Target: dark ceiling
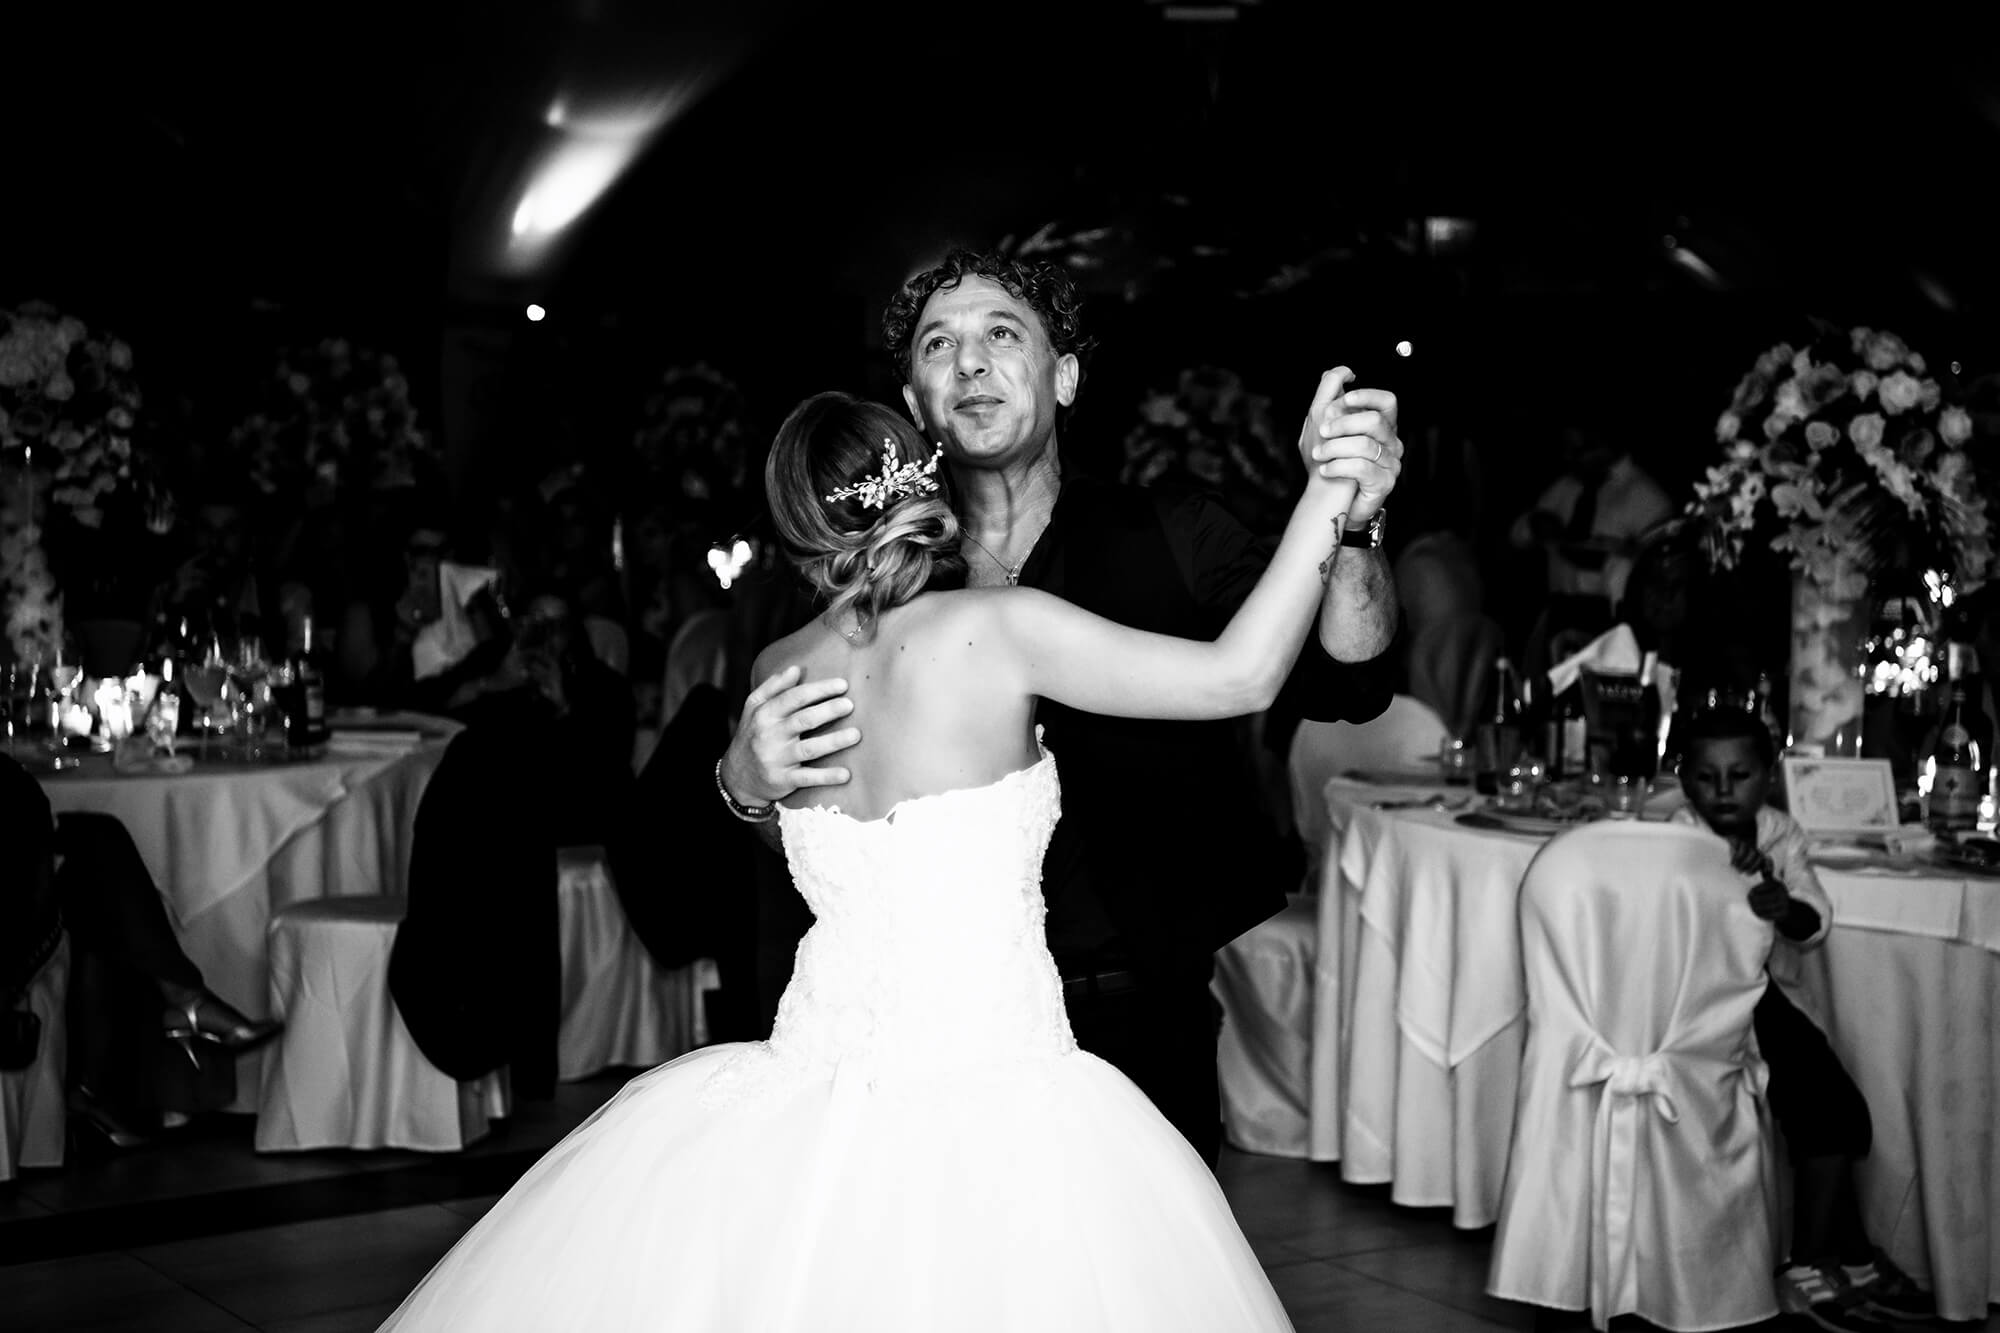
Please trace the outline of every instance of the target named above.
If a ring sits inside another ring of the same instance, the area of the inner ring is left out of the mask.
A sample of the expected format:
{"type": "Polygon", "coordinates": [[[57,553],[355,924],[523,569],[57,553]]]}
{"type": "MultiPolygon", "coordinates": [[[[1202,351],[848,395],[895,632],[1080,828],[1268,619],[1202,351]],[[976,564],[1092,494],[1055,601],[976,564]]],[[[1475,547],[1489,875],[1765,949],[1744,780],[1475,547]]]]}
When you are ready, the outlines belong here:
{"type": "Polygon", "coordinates": [[[1212,354],[1158,343],[1243,338],[1251,356],[1306,339],[1367,344],[1415,325],[1495,383],[1528,382],[1633,336],[1651,350],[1717,340],[1716,364],[1737,364],[1770,323],[1805,314],[1902,326],[1990,369],[2000,277],[1983,198],[2000,156],[2000,91],[1987,34],[1880,15],[1862,28],[1827,17],[1755,25],[1664,7],[1584,20],[1462,19],[1437,6],[1379,20],[1311,0],[1172,5],[1146,0],[971,4],[750,0],[359,3],[205,10],[195,19],[72,7],[14,52],[8,195],[0,214],[0,301],[42,294],[135,328],[191,335],[253,309],[297,325],[429,339],[447,324],[507,323],[538,299],[558,326],[652,337],[728,361],[785,363],[775,389],[855,380],[884,295],[947,242],[1103,229],[1084,280],[1148,338],[1148,358],[1212,354]],[[671,111],[646,149],[530,269],[510,271],[496,256],[559,101],[622,105],[650,97],[671,111]],[[1428,245],[1422,219],[1443,215],[1477,224],[1455,249],[1428,245]],[[1678,246],[1712,271],[1674,263],[1678,246]]]}

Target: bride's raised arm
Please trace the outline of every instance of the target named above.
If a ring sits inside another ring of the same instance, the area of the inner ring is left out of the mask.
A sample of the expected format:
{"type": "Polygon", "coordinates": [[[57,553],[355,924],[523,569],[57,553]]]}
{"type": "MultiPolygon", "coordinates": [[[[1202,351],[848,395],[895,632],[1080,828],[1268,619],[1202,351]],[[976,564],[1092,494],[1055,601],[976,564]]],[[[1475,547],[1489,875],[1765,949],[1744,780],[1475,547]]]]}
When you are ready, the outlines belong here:
{"type": "MultiPolygon", "coordinates": [[[[1320,606],[1326,561],[1336,554],[1336,521],[1347,513],[1356,495],[1355,475],[1368,461],[1359,457],[1319,465],[1294,509],[1276,555],[1222,634],[1210,643],[1128,628],[1037,590],[1015,589],[993,596],[982,609],[993,618],[998,642],[988,668],[1007,672],[1024,691],[1100,715],[1200,720],[1241,715],[1268,707],[1291,670],[1320,606]]],[[[1352,374],[1343,366],[1324,374],[1311,409],[1314,417],[1344,390],[1352,374]]]]}

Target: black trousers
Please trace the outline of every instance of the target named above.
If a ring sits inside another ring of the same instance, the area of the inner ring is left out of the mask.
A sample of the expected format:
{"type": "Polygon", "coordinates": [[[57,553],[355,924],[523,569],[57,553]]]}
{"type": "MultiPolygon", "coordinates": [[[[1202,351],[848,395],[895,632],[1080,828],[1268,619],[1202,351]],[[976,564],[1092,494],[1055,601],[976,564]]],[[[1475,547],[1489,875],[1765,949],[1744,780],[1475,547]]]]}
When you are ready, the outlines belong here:
{"type": "Polygon", "coordinates": [[[1769,1069],[1767,1097],[1774,1118],[1784,1134],[1789,1157],[1796,1163],[1806,1158],[1833,1156],[1864,1158],[1872,1145],[1872,1119],[1866,1101],[1818,1027],[1794,1006],[1774,982],[1768,984],[1753,1013],[1753,1026],[1761,1055],[1769,1069]]]}
{"type": "Polygon", "coordinates": [[[1130,1078],[1213,1169],[1218,1162],[1222,1137],[1217,1052],[1223,1010],[1209,991],[1206,980],[1179,976],[1172,981],[1145,981],[1136,989],[1113,994],[1078,994],[1076,986],[1065,985],[1066,1003],[1072,1033],[1082,1049],[1105,1060],[1130,1078]]]}

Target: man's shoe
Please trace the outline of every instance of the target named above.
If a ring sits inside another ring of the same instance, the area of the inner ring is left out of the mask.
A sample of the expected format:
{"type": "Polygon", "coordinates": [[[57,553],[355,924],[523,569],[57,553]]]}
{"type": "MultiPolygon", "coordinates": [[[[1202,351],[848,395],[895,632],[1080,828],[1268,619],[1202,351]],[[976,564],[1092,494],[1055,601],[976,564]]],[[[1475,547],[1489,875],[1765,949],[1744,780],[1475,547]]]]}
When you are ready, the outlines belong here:
{"type": "Polygon", "coordinates": [[[1777,1278],[1778,1298],[1782,1309],[1791,1315],[1834,1333],[1882,1333],[1888,1324],[1866,1308],[1847,1290],[1844,1277],[1838,1268],[1831,1266],[1792,1265],[1780,1271],[1777,1278]]]}
{"type": "Polygon", "coordinates": [[[1841,1273],[1850,1295],[1863,1305],[1897,1320],[1918,1321],[1936,1319],[1937,1311],[1934,1297],[1920,1288],[1885,1256],[1879,1254],[1870,1263],[1858,1266],[1842,1266],[1841,1273]]]}

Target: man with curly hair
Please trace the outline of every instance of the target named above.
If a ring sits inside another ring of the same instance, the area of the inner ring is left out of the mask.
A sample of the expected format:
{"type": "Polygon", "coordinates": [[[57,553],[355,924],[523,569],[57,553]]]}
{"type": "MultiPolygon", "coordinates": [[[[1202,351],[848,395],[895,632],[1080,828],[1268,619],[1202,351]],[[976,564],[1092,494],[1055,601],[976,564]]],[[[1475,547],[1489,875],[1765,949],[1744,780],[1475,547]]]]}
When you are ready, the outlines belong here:
{"type": "MultiPolygon", "coordinates": [[[[1110,483],[1065,467],[1058,442],[1091,349],[1076,288],[1059,268],[959,249],[907,282],[888,304],[883,327],[911,416],[943,449],[964,534],[969,586],[1035,586],[1123,624],[1186,637],[1215,637],[1254,585],[1271,550],[1210,499],[1110,483]]],[[[1048,941],[1064,979],[1066,1005],[1076,1041],[1129,1075],[1212,1165],[1221,1139],[1216,1050],[1220,1013],[1209,992],[1215,951],[1284,907],[1284,859],[1230,724],[1111,719],[1045,704],[1045,742],[1061,763],[1065,810],[1044,864],[1048,941]]],[[[1393,393],[1350,388],[1344,368],[1324,377],[1298,443],[1308,466],[1358,484],[1344,534],[1328,533],[1327,585],[1317,628],[1286,690],[1306,717],[1365,721],[1386,708],[1391,686],[1384,655],[1395,632],[1395,596],[1380,543],[1380,515],[1402,464],[1393,393]]],[[[799,682],[788,673],[761,684],[748,698],[717,778],[738,813],[773,804],[798,788],[845,783],[847,770],[819,762],[858,741],[839,682],[799,682]]]]}

